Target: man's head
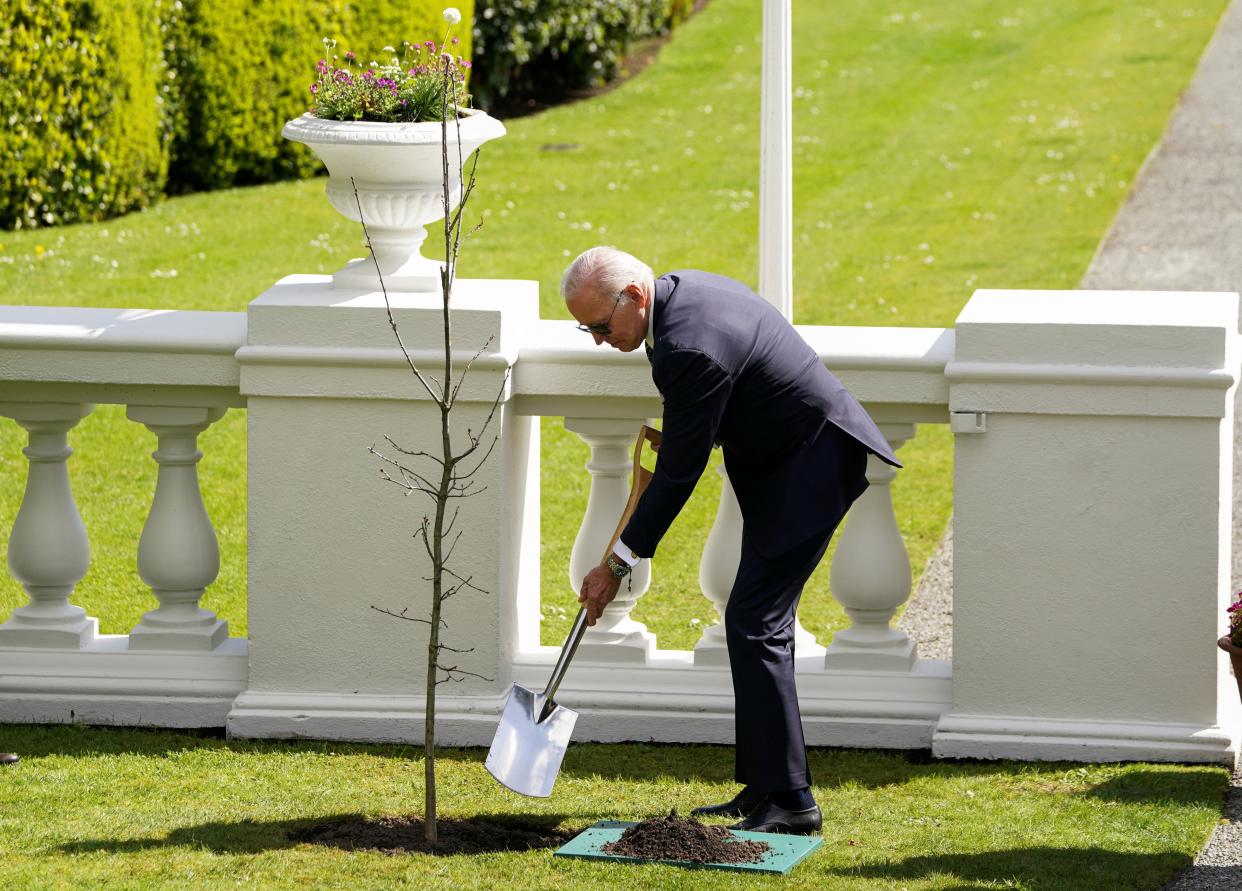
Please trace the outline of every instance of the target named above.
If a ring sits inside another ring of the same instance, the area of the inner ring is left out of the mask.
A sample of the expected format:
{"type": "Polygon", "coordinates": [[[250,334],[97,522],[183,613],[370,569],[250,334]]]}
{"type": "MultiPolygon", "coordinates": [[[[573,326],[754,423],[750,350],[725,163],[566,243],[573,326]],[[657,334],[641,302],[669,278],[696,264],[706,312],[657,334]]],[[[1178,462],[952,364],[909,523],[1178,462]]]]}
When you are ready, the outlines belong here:
{"type": "Polygon", "coordinates": [[[591,335],[597,344],[604,343],[626,352],[637,349],[645,340],[654,293],[654,276],[650,267],[628,253],[610,247],[598,246],[585,251],[572,262],[565,272],[561,284],[561,293],[571,314],[591,335]]]}

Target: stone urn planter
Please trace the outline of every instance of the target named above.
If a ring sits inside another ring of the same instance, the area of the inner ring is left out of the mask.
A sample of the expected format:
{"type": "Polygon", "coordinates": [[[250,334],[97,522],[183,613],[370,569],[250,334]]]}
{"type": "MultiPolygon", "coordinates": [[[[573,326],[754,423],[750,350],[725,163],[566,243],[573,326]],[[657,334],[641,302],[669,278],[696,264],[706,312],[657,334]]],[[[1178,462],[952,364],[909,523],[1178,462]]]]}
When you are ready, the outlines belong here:
{"type": "MultiPolygon", "coordinates": [[[[286,123],[281,133],[285,138],[308,145],[326,166],[329,174],[326,193],[334,208],[352,221],[360,221],[352,177],[375,255],[389,291],[431,291],[439,289],[441,263],[423,257],[419,249],[426,236],[425,225],[443,217],[441,122],[395,123],[326,120],[307,113],[286,123]]],[[[461,109],[460,129],[452,120],[448,124],[450,193],[453,208],[460,199],[459,158],[464,162],[481,144],[505,134],[504,124],[479,110],[461,109]]],[[[374,261],[369,257],[353,260],[333,275],[334,288],[379,290],[374,261]]]]}
{"type": "Polygon", "coordinates": [[[1230,639],[1229,634],[1218,638],[1218,647],[1228,653],[1232,664],[1233,674],[1238,685],[1240,698],[1242,695],[1242,648],[1233,644],[1230,639]]]}

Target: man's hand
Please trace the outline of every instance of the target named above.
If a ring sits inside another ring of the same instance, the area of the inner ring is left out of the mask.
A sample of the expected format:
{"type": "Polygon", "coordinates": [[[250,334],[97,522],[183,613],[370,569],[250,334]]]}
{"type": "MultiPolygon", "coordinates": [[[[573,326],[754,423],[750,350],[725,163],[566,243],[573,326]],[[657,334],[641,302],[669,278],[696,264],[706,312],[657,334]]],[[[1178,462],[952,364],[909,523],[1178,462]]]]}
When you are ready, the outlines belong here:
{"type": "Polygon", "coordinates": [[[587,626],[593,626],[606,606],[614,599],[619,589],[621,580],[615,577],[606,566],[601,565],[592,569],[584,578],[578,603],[583,604],[587,611],[587,626]]]}

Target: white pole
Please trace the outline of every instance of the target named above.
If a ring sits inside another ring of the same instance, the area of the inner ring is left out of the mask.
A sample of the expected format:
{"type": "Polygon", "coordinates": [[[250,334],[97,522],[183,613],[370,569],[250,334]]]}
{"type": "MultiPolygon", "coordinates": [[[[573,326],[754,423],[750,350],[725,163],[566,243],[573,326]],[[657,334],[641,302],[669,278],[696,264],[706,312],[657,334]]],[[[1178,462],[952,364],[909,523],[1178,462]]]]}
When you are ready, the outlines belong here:
{"type": "Polygon", "coordinates": [[[762,29],[761,146],[759,200],[759,293],[792,321],[792,121],[791,0],[764,0],[762,29]]]}

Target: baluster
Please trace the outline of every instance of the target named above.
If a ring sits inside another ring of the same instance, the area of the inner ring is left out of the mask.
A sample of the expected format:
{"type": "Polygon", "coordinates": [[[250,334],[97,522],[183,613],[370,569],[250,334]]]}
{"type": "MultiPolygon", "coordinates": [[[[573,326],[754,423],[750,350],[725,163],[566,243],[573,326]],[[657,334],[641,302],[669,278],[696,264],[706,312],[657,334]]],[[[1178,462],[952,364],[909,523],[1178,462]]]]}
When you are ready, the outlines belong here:
{"type": "Polygon", "coordinates": [[[12,574],[24,587],[30,599],[29,605],[16,608],[10,618],[0,626],[0,646],[82,648],[94,642],[98,628],[98,619],[87,616],[83,608],[69,604],[70,595],[89,567],[89,541],[72,493],[66,461],[73,453],[67,442],[67,432],[93,409],[93,404],[0,404],[0,414],[14,418],[28,433],[29,444],[23,451],[30,464],[23,498],[8,545],[8,562],[12,574]]]}
{"type": "Polygon", "coordinates": [[[150,587],[160,606],[146,613],[129,635],[130,650],[212,650],[228,637],[228,624],[198,605],[206,587],[215,579],[219,569],[219,552],[216,537],[202,500],[196,466],[203,453],[197,449],[197,436],[225,413],[223,408],[129,406],[127,416],[156,434],[158,446],[152,455],[159,467],[155,496],[138,545],[138,573],[150,587]]]}
{"type": "MultiPolygon", "coordinates": [[[[570,583],[575,592],[580,591],[582,579],[600,561],[624,509],[630,489],[629,475],[633,444],[644,419],[603,419],[565,418],[565,427],[580,437],[591,448],[591,456],[586,466],[591,478],[587,508],[573,546],[570,564],[570,583]]],[[[582,660],[631,663],[645,661],[655,647],[655,638],[644,625],[630,618],[630,612],[650,584],[650,560],[639,560],[629,577],[629,582],[623,580],[616,598],[605,609],[594,627],[588,629],[577,652],[582,660]]]]}
{"type": "MultiPolygon", "coordinates": [[[[831,568],[830,581],[832,591],[852,621],[851,626],[837,633],[827,649],[825,668],[906,671],[912,667],[917,657],[915,644],[905,633],[891,627],[892,616],[910,594],[912,577],[908,554],[896,522],[890,484],[897,474],[895,469],[874,456],[868,456],[867,472],[870,486],[852,507],[831,568]]],[[[894,452],[915,435],[915,424],[896,424],[879,426],[894,452]]]]}
{"type": "MultiPolygon", "coordinates": [[[[721,495],[716,517],[705,544],[700,565],[699,580],[702,592],[715,609],[717,620],[705,629],[694,648],[694,664],[699,665],[721,666],[729,664],[724,618],[724,613],[740,563],[743,522],[739,505],[725,468],[722,463],[717,469],[722,481],[721,495]]],[[[822,656],[825,650],[795,617],[794,634],[795,653],[801,656],[822,656]]]]}

